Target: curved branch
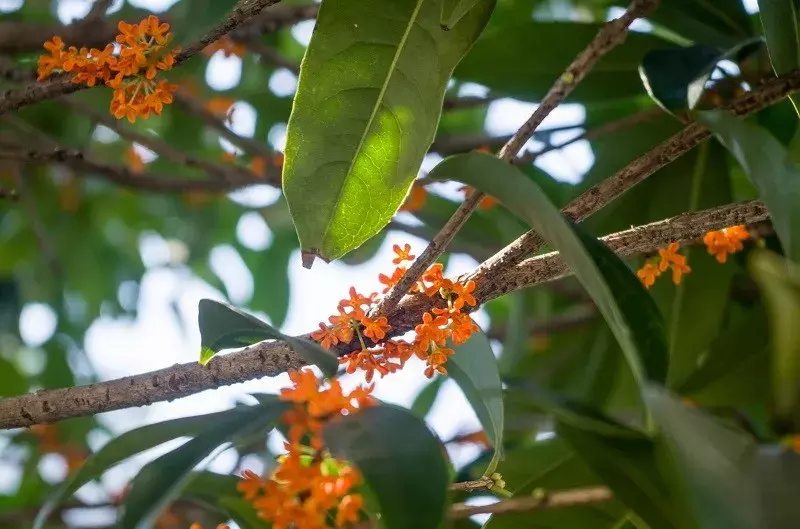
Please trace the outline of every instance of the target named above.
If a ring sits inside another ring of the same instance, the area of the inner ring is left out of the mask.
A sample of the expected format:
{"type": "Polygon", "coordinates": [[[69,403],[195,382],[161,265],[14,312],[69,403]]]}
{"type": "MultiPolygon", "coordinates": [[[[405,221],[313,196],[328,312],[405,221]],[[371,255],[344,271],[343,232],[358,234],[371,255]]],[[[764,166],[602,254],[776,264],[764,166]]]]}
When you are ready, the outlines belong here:
{"type": "MultiPolygon", "coordinates": [[[[34,394],[0,399],[0,429],[20,427],[170,400],[225,385],[277,374],[302,365],[301,358],[281,342],[271,340],[241,351],[214,357],[205,368],[194,362],[179,365],[153,372],[90,385],[43,391],[34,394]]],[[[749,201],[706,210],[687,213],[668,219],[603,237],[602,241],[624,257],[653,252],[672,241],[683,243],[694,241],[706,232],[737,224],[752,224],[766,221],[769,217],[765,206],[760,201],[749,201]]],[[[557,253],[553,252],[526,260],[509,270],[498,273],[497,287],[490,291],[484,291],[478,299],[479,303],[484,303],[506,293],[557,279],[568,274],[567,266],[557,253]]],[[[401,334],[412,328],[421,318],[422,313],[430,308],[431,299],[423,295],[411,296],[389,318],[393,334],[401,334]]]]}

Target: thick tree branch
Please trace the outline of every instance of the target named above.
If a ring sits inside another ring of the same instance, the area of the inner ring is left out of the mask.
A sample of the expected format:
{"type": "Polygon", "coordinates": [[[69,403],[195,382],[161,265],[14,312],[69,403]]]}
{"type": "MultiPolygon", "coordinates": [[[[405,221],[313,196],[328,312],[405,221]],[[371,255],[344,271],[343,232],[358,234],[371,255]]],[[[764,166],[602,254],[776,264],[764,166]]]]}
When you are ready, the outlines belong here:
{"type": "MultiPolygon", "coordinates": [[[[45,100],[54,98],[88,88],[85,84],[72,83],[70,74],[66,74],[41,83],[37,82],[18,89],[7,91],[0,96],[0,114],[45,100]]],[[[207,46],[259,14],[264,8],[279,2],[281,0],[240,0],[224,20],[205,34],[201,38],[184,49],[176,58],[174,67],[178,66],[191,58],[207,46]]]]}
{"type": "MultiPolygon", "coordinates": [[[[0,399],[0,429],[26,426],[174,399],[225,385],[277,374],[302,365],[300,358],[283,343],[271,340],[241,351],[214,357],[205,368],[195,362],[179,365],[153,372],[85,386],[43,391],[29,395],[0,399]]],[[[672,241],[683,243],[695,241],[706,232],[733,225],[761,223],[769,218],[766,207],[760,201],[749,201],[685,214],[603,237],[603,242],[623,257],[652,253],[672,241]]],[[[492,290],[483,290],[477,301],[482,304],[506,293],[557,279],[568,274],[568,269],[558,253],[554,252],[528,259],[508,270],[498,272],[499,279],[492,290]]],[[[420,321],[423,311],[430,310],[432,297],[418,295],[410,297],[389,316],[393,336],[409,330],[420,321]]]]}
{"type": "MultiPolygon", "coordinates": [[[[602,207],[616,199],[659,169],[676,159],[710,137],[710,132],[699,124],[692,123],[650,151],[641,156],[613,175],[587,191],[575,199],[562,210],[571,220],[578,222],[599,211],[602,207]]],[[[771,80],[756,90],[749,92],[734,100],[728,109],[737,115],[744,116],[771,105],[800,89],[800,71],[795,71],[783,77],[771,80]]],[[[488,281],[482,281],[484,288],[489,288],[487,284],[497,270],[512,266],[526,256],[537,252],[545,242],[535,231],[529,231],[511,243],[479,267],[473,278],[488,281]]]]}
{"type": "Polygon", "coordinates": [[[608,488],[600,486],[569,490],[549,492],[545,493],[540,496],[522,496],[512,498],[488,505],[472,506],[464,504],[455,504],[451,506],[449,513],[451,518],[466,518],[478,514],[501,514],[515,512],[523,512],[541,509],[565,508],[606,502],[613,499],[613,494],[608,488]]]}
{"type": "MultiPolygon", "coordinates": [[[[656,8],[660,0],[633,0],[624,14],[619,18],[606,23],[589,45],[576,57],[547,93],[544,99],[531,116],[517,131],[501,149],[497,156],[503,161],[512,162],[536,129],[555,107],[563,101],[585,77],[598,60],[626,38],[629,25],[636,19],[649,13],[656,8]]],[[[393,287],[376,308],[375,313],[390,314],[412,285],[448,246],[457,232],[461,229],[485,195],[476,190],[456,211],[409,268],[401,280],[393,287]]]]}

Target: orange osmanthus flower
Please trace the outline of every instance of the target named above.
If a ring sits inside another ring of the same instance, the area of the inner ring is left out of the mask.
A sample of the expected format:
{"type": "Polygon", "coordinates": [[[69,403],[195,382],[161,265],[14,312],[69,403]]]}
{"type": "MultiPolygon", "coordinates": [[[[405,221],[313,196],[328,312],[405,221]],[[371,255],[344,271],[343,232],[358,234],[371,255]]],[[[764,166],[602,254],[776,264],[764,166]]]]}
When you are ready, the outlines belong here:
{"type": "Polygon", "coordinates": [[[667,247],[658,250],[660,260],[652,259],[648,260],[641,269],[637,270],[637,275],[644,285],[649,289],[654,283],[656,278],[663,272],[671,267],[673,283],[677,286],[681,283],[682,276],[691,272],[691,268],[686,263],[686,256],[678,253],[679,247],[678,242],[671,242],[667,247]]]}
{"type": "Polygon", "coordinates": [[[66,51],[64,41],[57,35],[43,45],[49,55],[41,55],[38,61],[38,80],[43,81],[52,74],[66,72],[72,74],[72,82],[93,86],[101,82],[114,90],[109,111],[119,119],[126,118],[133,123],[137,117],[147,118],[152,114],[159,115],[165,104],[171,103],[176,86],[157,78],[159,72],[171,69],[175,62],[176,50],[167,49],[172,37],[167,23],[161,23],[156,16],[150,15],[135,25],[120,21],[118,25],[119,33],[114,41],[120,46],[117,54],[113,44],[107,44],[103,50],[69,47],[66,51]]]}
{"type": "Polygon", "coordinates": [[[414,185],[411,189],[407,199],[399,209],[399,211],[404,211],[412,213],[420,210],[424,204],[427,197],[427,191],[423,186],[414,185]]]}
{"type": "Polygon", "coordinates": [[[707,232],[703,239],[704,243],[707,247],[708,253],[715,256],[716,260],[720,263],[725,263],[729,254],[735,253],[743,249],[743,241],[748,239],[750,235],[745,225],[736,225],[722,230],[707,232]]]}
{"type": "Polygon", "coordinates": [[[413,261],[416,256],[414,255],[410,255],[411,249],[410,244],[406,243],[402,249],[399,245],[393,245],[393,250],[396,256],[392,261],[393,264],[398,265],[404,261],[413,261]]]}

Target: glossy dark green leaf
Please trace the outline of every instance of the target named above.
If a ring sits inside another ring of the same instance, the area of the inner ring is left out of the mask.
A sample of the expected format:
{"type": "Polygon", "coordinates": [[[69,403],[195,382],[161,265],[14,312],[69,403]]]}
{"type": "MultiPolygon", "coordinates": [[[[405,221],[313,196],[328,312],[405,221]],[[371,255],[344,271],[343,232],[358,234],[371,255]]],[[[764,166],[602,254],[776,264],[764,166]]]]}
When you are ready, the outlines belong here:
{"type": "Polygon", "coordinates": [[[650,51],[643,59],[640,69],[640,73],[648,93],[658,104],[667,110],[681,110],[694,107],[702,94],[704,86],[721,55],[718,49],[702,45],[657,49],[650,51]]]}
{"type": "Polygon", "coordinates": [[[150,527],[165,506],[180,494],[181,489],[192,476],[191,470],[222,445],[235,442],[243,437],[257,432],[271,429],[290,404],[280,401],[276,398],[269,404],[261,404],[229,414],[180,447],[158,458],[144,466],[132,481],[130,490],[126,496],[120,523],[121,529],[137,529],[150,527]]]}
{"type": "Polygon", "coordinates": [[[328,0],[322,4],[311,41],[302,65],[298,88],[288,125],[283,178],[283,188],[304,252],[328,260],[337,259],[379,232],[389,221],[405,198],[436,132],[445,89],[454,68],[483,29],[494,5],[494,0],[482,0],[449,31],[441,28],[442,0],[399,0],[388,3],[381,0],[328,0]]]}
{"type": "Polygon", "coordinates": [[[204,365],[220,350],[230,348],[239,348],[268,339],[286,340],[290,347],[299,353],[307,363],[316,365],[328,376],[335,374],[338,367],[338,360],[334,355],[314,342],[304,339],[285,335],[266,323],[228,304],[208,299],[202,299],[199,304],[199,325],[201,336],[201,356],[200,363],[204,365]]]}
{"type": "Polygon", "coordinates": [[[111,440],[98,451],[90,456],[78,470],[58,487],[42,506],[34,521],[33,529],[40,529],[57,506],[69,497],[84,484],[101,476],[106,470],[120,462],[139,453],[171,440],[186,436],[194,436],[203,431],[213,427],[221,421],[241,411],[235,409],[226,411],[175,419],[147,425],[124,433],[111,440]]]}
{"type": "Polygon", "coordinates": [[[487,337],[482,331],[476,331],[466,343],[457,346],[449,342],[449,346],[455,350],[455,354],[450,357],[447,363],[448,376],[458,384],[475,412],[483,429],[487,434],[494,448],[494,455],[486,472],[491,475],[498,461],[503,459],[503,446],[504,414],[502,386],[497,361],[487,337]]]}
{"type": "MultiPolygon", "coordinates": [[[[667,285],[667,290],[672,293],[670,305],[662,308],[668,316],[670,356],[668,382],[670,387],[676,387],[684,381],[699,367],[701,358],[718,335],[730,300],[730,292],[733,275],[739,270],[736,259],[730,258],[727,263],[721,264],[709,254],[704,246],[689,246],[681,249],[693,271],[684,276],[677,287],[672,284],[667,285]]],[[[718,142],[707,142],[695,149],[694,168],[692,176],[692,189],[685,206],[690,211],[706,209],[733,202],[729,179],[729,159],[725,150],[718,142]]],[[[669,197],[664,196],[665,200],[676,200],[675,196],[669,197]]]]}
{"type": "Polygon", "coordinates": [[[708,127],[739,162],[753,183],[758,189],[761,197],[771,212],[772,222],[787,256],[800,263],[800,173],[791,161],[785,148],[764,129],[754,124],[721,111],[697,112],[699,122],[708,127]]]}
{"type": "Polygon", "coordinates": [[[382,525],[388,529],[400,529],[437,528],[443,520],[447,506],[447,490],[450,480],[448,466],[442,446],[423,421],[407,410],[388,405],[383,405],[369,408],[352,415],[328,423],[323,432],[325,441],[334,455],[351,462],[357,466],[380,505],[382,525]]]}
{"type": "Polygon", "coordinates": [[[644,436],[633,438],[610,437],[557,421],[556,433],[565,440],[578,457],[611,488],[615,496],[647,523],[650,529],[690,529],[688,513],[682,512],[671,500],[671,484],[665,481],[657,460],[656,447],[652,440],[644,436]]]}
{"type": "Polygon", "coordinates": [[[636,277],[618,257],[597,240],[567,221],[536,184],[515,167],[494,157],[480,153],[468,153],[447,158],[434,168],[429,176],[434,179],[461,181],[497,198],[504,206],[523,219],[558,251],[593,299],[612,329],[635,376],[640,384],[647,379],[661,381],[666,376],[667,350],[663,319],[652,299],[636,277]]]}
{"type": "Polygon", "coordinates": [[[438,376],[423,387],[414,399],[410,409],[414,414],[423,419],[425,418],[433,406],[439,393],[440,389],[446,377],[438,376]]]}
{"type": "Polygon", "coordinates": [[[770,318],[771,328],[771,345],[772,351],[770,364],[773,401],[773,412],[777,420],[781,422],[791,431],[796,431],[800,424],[800,340],[800,329],[797,324],[800,319],[800,266],[767,251],[753,252],[751,260],[751,271],[763,294],[770,318]]]}
{"type": "Polygon", "coordinates": [[[753,467],[756,449],[753,439],[743,433],[720,423],[713,417],[697,409],[688,407],[662,389],[650,386],[645,393],[649,408],[660,429],[660,445],[667,449],[680,483],[680,491],[692,509],[695,526],[705,529],[747,529],[760,526],[759,500],[754,480],[753,467]]]}

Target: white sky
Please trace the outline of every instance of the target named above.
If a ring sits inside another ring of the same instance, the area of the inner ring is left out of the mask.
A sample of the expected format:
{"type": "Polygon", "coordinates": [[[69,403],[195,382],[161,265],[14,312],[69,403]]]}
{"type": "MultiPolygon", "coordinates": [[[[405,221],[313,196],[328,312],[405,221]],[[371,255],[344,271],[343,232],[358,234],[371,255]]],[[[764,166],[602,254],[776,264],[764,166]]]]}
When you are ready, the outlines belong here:
{"type": "MultiPolygon", "coordinates": [[[[148,269],[141,282],[138,321],[127,321],[99,318],[86,335],[86,355],[104,381],[198,359],[200,338],[197,326],[197,303],[203,297],[223,299],[222,295],[187,272],[166,271],[158,266],[181,253],[180,245],[167,243],[155,233],[142,238],[141,256],[148,269]],[[187,335],[182,330],[169,304],[176,296],[187,335]]],[[[391,270],[392,244],[410,242],[417,253],[424,248],[424,241],[400,232],[391,232],[373,260],[359,266],[317,262],[311,270],[302,269],[298,251],[292,256],[289,266],[291,301],[283,331],[292,334],[307,333],[334,311],[337,303],[351,285],[364,293],[378,288],[377,274],[391,270]]],[[[284,375],[208,391],[169,403],[158,403],[148,407],[101,414],[100,419],[117,433],[160,420],[226,409],[250,392],[274,392],[288,382],[284,375]]],[[[427,421],[443,439],[479,427],[475,415],[454,383],[446,382],[427,421]]],[[[559,179],[576,183],[595,161],[588,143],[583,141],[538,158],[537,164],[559,179]]],[[[253,278],[232,246],[214,249],[210,264],[232,294],[234,304],[248,300],[252,292],[253,278]]],[[[402,372],[377,381],[376,397],[408,406],[426,382],[419,362],[411,364],[402,372]]],[[[505,98],[491,104],[486,122],[487,133],[497,135],[513,133],[537,106],[505,98]]],[[[47,340],[55,329],[55,318],[48,306],[33,304],[24,308],[20,323],[23,339],[33,348],[47,340]]],[[[226,59],[219,54],[210,60],[205,79],[214,90],[234,88],[241,78],[241,61],[235,57],[226,59]]],[[[265,248],[271,241],[271,232],[258,215],[244,212],[235,236],[248,247],[265,248]]],[[[546,119],[541,129],[583,123],[586,114],[581,104],[562,105],[546,119]]],[[[231,128],[241,135],[253,136],[257,112],[247,102],[238,102],[231,128]]],[[[92,0],[59,0],[58,16],[64,23],[86,15],[92,0]]],[[[124,464],[108,473],[102,482],[110,491],[118,490],[135,474],[138,464],[124,464]]],[[[234,194],[240,202],[263,206],[277,200],[278,191],[263,187],[234,194]]],[[[281,69],[270,78],[270,88],[278,94],[292,94],[297,81],[291,72],[281,69]]],[[[0,461],[0,494],[14,491],[21,470],[0,461]]],[[[448,275],[460,274],[478,264],[466,256],[453,256],[448,267],[448,275]]],[[[230,450],[211,463],[210,469],[220,472],[234,472],[235,454],[230,450]]],[[[58,479],[64,473],[63,465],[56,457],[44,462],[40,470],[48,479],[58,479]]],[[[129,3],[158,12],[168,9],[176,0],[136,0],[129,3]]],[[[456,463],[465,463],[477,454],[477,448],[465,447],[452,452],[456,463]]],[[[40,369],[44,358],[33,349],[22,361],[27,369],[40,369]]],[[[270,132],[269,143],[282,150],[286,129],[281,125],[270,132]]],[[[87,485],[78,495],[85,501],[102,501],[102,491],[87,485]]],[[[301,23],[292,32],[300,43],[307,43],[313,24],[301,23]]],[[[22,0],[0,0],[0,13],[20,8],[22,0]]],[[[137,459],[138,463],[149,460],[176,445],[170,444],[137,459]]],[[[564,141],[582,129],[554,134],[553,142],[564,141]]],[[[482,93],[482,87],[472,84],[462,89],[462,95],[482,93]]],[[[95,449],[108,440],[96,435],[89,440],[95,449]]],[[[483,310],[475,318],[484,328],[489,322],[483,310]]],[[[756,0],[743,0],[750,13],[757,10],[756,0]]],[[[534,142],[529,142],[529,149],[542,146],[534,142]]],[[[117,0],[111,9],[115,11],[122,3],[117,0]]],[[[432,158],[425,164],[428,168],[437,161],[432,158]]]]}

